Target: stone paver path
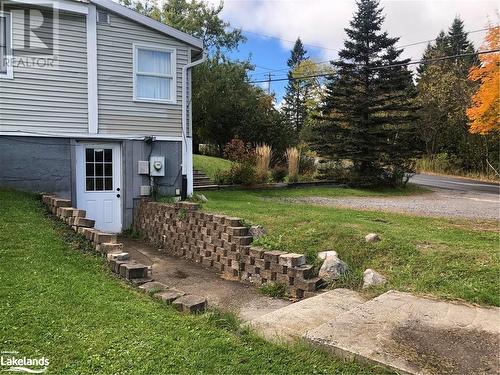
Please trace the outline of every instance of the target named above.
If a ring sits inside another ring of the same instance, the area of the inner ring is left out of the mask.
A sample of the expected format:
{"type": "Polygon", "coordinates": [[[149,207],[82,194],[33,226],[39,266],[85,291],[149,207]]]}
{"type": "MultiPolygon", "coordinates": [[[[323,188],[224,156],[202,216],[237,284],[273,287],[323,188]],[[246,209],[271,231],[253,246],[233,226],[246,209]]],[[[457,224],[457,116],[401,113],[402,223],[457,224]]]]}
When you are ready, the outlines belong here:
{"type": "Polygon", "coordinates": [[[208,301],[208,306],[215,306],[235,313],[245,322],[291,304],[290,301],[272,298],[262,295],[255,287],[232,281],[222,279],[214,270],[205,268],[200,264],[190,262],[184,259],[169,256],[161,252],[157,248],[142,241],[125,238],[121,238],[125,251],[129,253],[131,258],[145,265],[153,266],[151,276],[154,280],[186,293],[204,296],[208,301]]]}

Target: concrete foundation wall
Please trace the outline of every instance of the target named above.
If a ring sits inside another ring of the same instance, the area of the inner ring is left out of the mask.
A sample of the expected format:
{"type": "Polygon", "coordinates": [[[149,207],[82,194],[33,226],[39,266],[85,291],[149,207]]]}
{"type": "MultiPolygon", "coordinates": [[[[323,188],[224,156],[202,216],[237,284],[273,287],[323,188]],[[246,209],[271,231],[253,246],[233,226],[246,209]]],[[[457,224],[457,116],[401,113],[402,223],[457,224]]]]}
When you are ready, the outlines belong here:
{"type": "Polygon", "coordinates": [[[71,188],[72,184],[71,169],[72,162],[70,140],[61,138],[0,136],[0,185],[26,191],[52,193],[64,198],[71,198],[71,188]]]}
{"type": "MultiPolygon", "coordinates": [[[[63,138],[0,136],[0,185],[31,192],[43,192],[56,195],[61,198],[72,199],[76,205],[76,198],[75,147],[79,144],[75,139],[63,138]]],[[[141,198],[139,189],[143,185],[150,185],[150,179],[148,175],[138,175],[138,160],[148,160],[149,156],[165,156],[166,171],[164,177],[155,177],[154,182],[158,188],[159,194],[171,196],[175,195],[177,189],[181,189],[181,165],[182,161],[181,142],[171,141],[156,141],[148,144],[142,140],[109,140],[109,142],[122,142],[122,185],[123,229],[129,228],[133,221],[134,202],[141,198]]]]}

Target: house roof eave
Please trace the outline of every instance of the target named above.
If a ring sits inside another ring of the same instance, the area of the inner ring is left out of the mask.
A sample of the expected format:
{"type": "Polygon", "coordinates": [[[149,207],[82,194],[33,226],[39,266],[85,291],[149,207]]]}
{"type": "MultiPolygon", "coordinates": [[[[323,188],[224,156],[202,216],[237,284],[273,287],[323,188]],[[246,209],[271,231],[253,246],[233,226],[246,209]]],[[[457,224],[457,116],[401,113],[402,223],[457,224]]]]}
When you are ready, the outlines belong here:
{"type": "Polygon", "coordinates": [[[203,50],[203,42],[199,39],[165,24],[152,19],[111,0],[90,0],[90,2],[100,7],[107,9],[124,17],[167,35],[184,42],[200,50],[203,50]]]}

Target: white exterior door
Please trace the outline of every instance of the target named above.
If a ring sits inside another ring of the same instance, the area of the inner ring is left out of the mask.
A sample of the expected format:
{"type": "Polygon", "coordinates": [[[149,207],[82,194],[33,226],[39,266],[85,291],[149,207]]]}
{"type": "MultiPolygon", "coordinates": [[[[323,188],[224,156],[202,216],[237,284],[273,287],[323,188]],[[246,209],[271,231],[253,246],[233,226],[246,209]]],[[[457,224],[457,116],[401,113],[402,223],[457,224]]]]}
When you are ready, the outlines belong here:
{"type": "Polygon", "coordinates": [[[105,232],[118,233],[122,231],[121,182],[121,148],[119,143],[80,143],[76,149],[76,176],[77,208],[86,210],[86,217],[95,221],[95,228],[105,232]]]}

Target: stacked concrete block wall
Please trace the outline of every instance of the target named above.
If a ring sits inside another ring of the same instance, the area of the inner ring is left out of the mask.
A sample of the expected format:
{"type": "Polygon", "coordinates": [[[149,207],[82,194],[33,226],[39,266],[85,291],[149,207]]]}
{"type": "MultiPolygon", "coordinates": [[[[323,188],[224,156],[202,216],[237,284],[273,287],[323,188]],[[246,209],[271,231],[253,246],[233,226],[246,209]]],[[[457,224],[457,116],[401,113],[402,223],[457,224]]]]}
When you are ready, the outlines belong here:
{"type": "Polygon", "coordinates": [[[117,235],[102,232],[94,228],[94,220],[86,218],[86,211],[71,207],[71,201],[50,195],[42,195],[42,202],[48,207],[49,211],[71,226],[73,230],[82,235],[93,244],[96,250],[104,256],[105,256],[112,271],[125,279],[138,286],[144,291],[149,291],[153,289],[157,289],[154,296],[170,304],[179,311],[187,313],[196,313],[205,311],[207,307],[207,299],[200,296],[185,293],[155,281],[150,277],[152,273],[152,266],[146,266],[132,260],[127,252],[124,252],[123,244],[117,242],[117,235]]]}
{"type": "Polygon", "coordinates": [[[105,233],[94,228],[95,221],[86,217],[86,211],[71,207],[71,200],[65,199],[50,195],[42,195],[42,201],[48,208],[51,213],[57,216],[71,227],[76,232],[82,235],[91,242],[97,251],[106,256],[113,271],[129,280],[147,280],[148,274],[148,267],[139,263],[131,262],[124,260],[129,256],[119,256],[123,251],[123,245],[118,243],[116,234],[105,233]],[[116,259],[123,262],[116,267],[116,259]]]}
{"type": "Polygon", "coordinates": [[[306,264],[304,255],[279,251],[269,251],[252,245],[253,238],[249,233],[248,228],[242,225],[241,219],[237,218],[201,212],[197,203],[183,202],[172,204],[153,202],[144,199],[140,201],[135,211],[134,228],[138,233],[170,254],[188,259],[201,264],[206,267],[214,268],[227,278],[253,284],[260,286],[269,282],[274,282],[286,285],[288,294],[295,298],[302,298],[313,295],[322,281],[315,275],[313,266],[306,264]]]}

